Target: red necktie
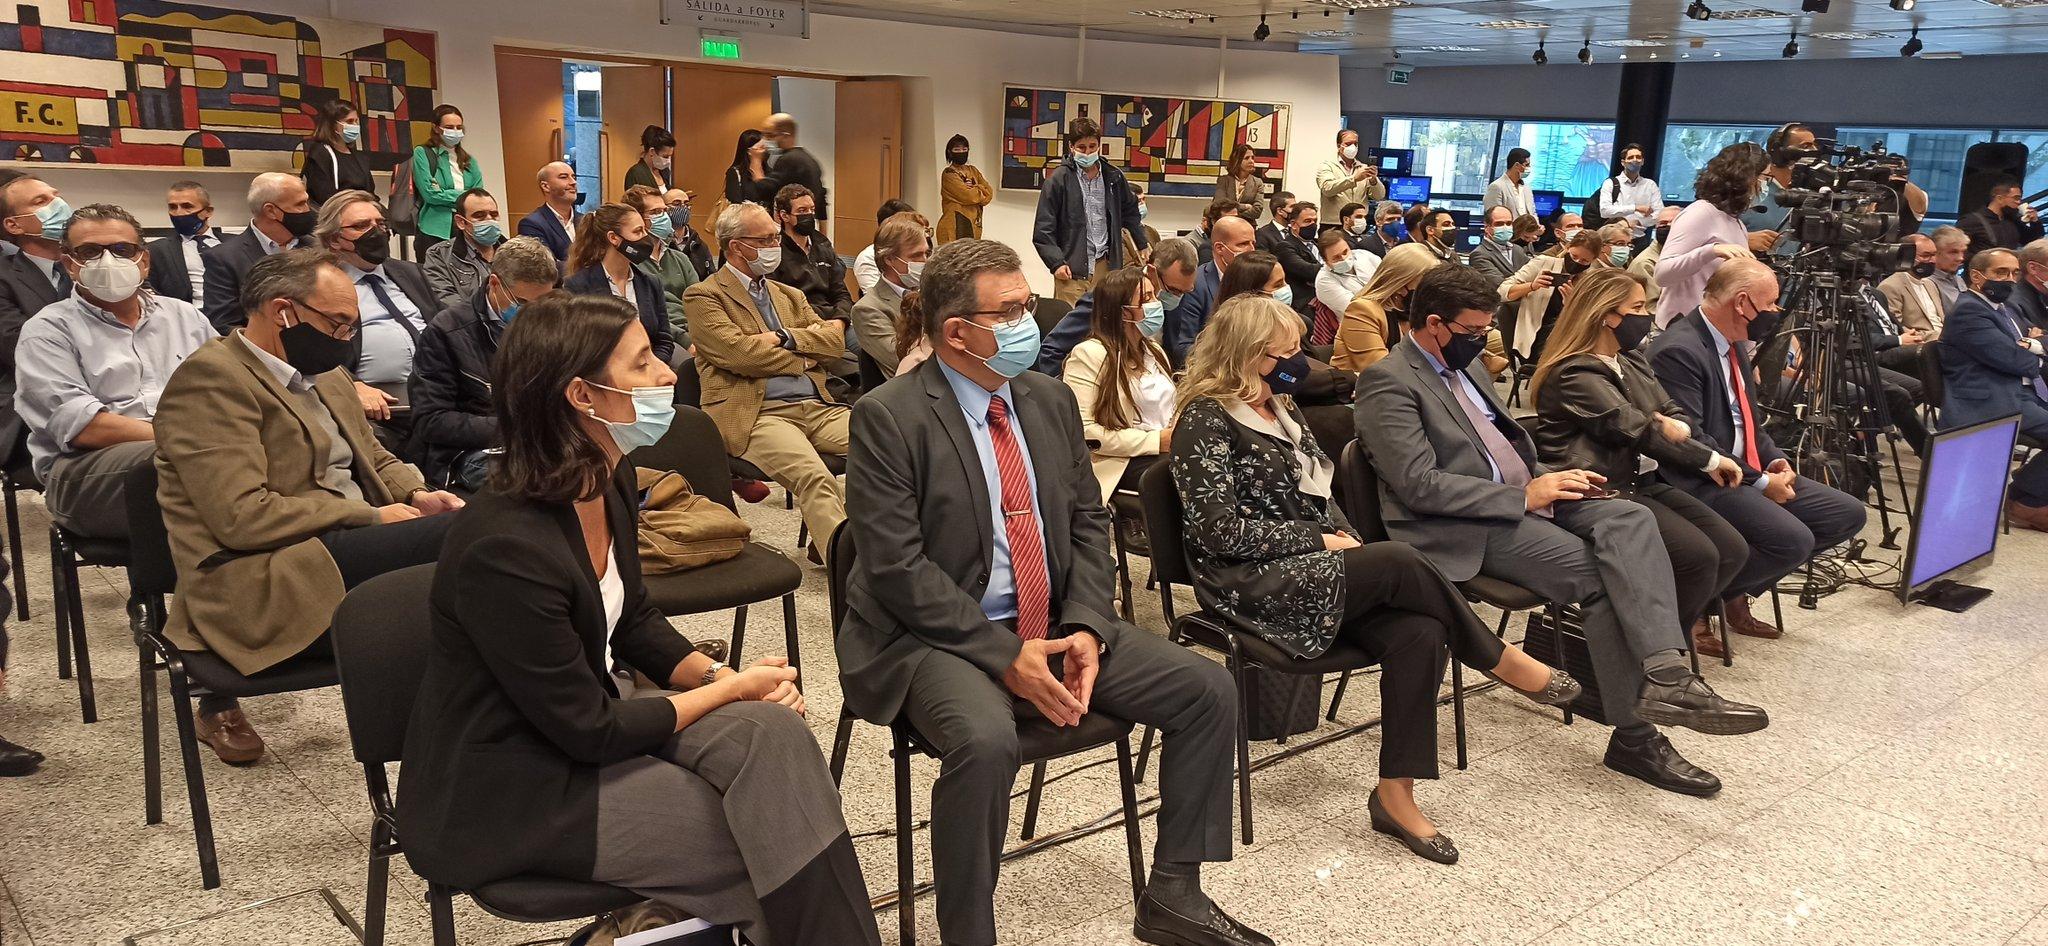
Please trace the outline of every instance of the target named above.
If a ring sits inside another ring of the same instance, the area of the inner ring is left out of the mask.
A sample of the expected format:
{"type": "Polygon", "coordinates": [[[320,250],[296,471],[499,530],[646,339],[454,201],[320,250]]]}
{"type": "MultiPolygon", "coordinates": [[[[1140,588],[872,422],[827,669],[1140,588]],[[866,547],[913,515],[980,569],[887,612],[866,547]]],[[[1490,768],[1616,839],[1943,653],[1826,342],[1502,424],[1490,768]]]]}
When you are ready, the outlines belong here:
{"type": "Polygon", "coordinates": [[[1007,404],[1000,396],[991,399],[987,418],[1000,481],[1004,529],[1007,536],[1017,609],[1016,632],[1024,641],[1047,637],[1049,618],[1049,582],[1039,523],[1034,512],[1030,479],[1021,450],[1011,429],[1007,404]]]}
{"type": "Polygon", "coordinates": [[[1732,383],[1739,413],[1744,441],[1743,450],[1743,459],[1751,468],[1761,471],[1763,467],[1758,449],[1756,432],[1751,405],[1747,396],[1744,369],[1735,348],[1732,344],[1729,349],[1729,361],[1732,383]]]}

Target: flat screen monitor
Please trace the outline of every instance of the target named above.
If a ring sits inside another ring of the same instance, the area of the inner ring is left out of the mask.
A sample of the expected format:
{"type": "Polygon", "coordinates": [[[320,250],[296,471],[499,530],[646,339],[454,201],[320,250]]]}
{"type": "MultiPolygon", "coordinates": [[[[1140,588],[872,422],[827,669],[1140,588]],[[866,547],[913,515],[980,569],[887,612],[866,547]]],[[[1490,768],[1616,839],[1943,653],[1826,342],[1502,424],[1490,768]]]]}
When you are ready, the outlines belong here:
{"type": "Polygon", "coordinates": [[[1531,190],[1531,197],[1537,218],[1547,225],[1562,207],[1565,199],[1565,192],[1556,190],[1531,190]]]}
{"type": "Polygon", "coordinates": [[[1911,531],[1900,592],[1901,601],[1938,596],[1942,591],[1929,586],[1960,587],[1944,580],[1960,570],[1989,560],[1995,549],[2004,512],[2012,453],[2019,430],[2019,417],[2014,415],[1932,435],[1919,487],[1918,518],[1911,531]]]}
{"type": "Polygon", "coordinates": [[[1386,178],[1387,198],[1406,206],[1418,203],[1427,203],[1431,196],[1431,178],[1427,176],[1391,176],[1386,178]]]}
{"type": "Polygon", "coordinates": [[[1478,248],[1481,235],[1480,231],[1473,225],[1473,213],[1463,210],[1445,209],[1458,228],[1459,240],[1456,248],[1459,253],[1470,253],[1478,248]]]}
{"type": "Polygon", "coordinates": [[[1379,170],[1382,176],[1406,176],[1411,172],[1414,153],[1412,149],[1374,147],[1367,149],[1367,161],[1379,170]]]}

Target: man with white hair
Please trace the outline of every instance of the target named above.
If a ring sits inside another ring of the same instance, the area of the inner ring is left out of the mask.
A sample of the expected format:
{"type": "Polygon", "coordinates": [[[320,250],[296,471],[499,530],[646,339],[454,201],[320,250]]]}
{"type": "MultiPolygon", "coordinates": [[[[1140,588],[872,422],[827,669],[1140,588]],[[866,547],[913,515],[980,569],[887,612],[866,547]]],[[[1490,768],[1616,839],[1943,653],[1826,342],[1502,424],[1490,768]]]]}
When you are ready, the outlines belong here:
{"type": "Polygon", "coordinates": [[[250,225],[240,233],[223,240],[203,256],[204,277],[201,309],[217,332],[224,334],[246,322],[246,311],[240,299],[245,276],[256,262],[281,250],[311,245],[304,239],[312,232],[317,216],[301,177],[288,172],[267,172],[254,177],[246,194],[252,216],[250,225]]]}
{"type": "Polygon", "coordinates": [[[2037,239],[2019,249],[2020,277],[2008,305],[2014,314],[2026,320],[2033,326],[2048,330],[2048,239],[2037,239]]]}
{"type": "Polygon", "coordinates": [[[1650,344],[1649,357],[1659,382],[1687,417],[1699,419],[1690,435],[1722,456],[1733,458],[1742,471],[1740,485],[1725,488],[1703,472],[1660,465],[1659,474],[1668,482],[1693,494],[1736,528],[1751,545],[1750,559],[1731,581],[1724,600],[1728,629],[1751,636],[1775,639],[1783,632],[1750,616],[1747,598],[1765,592],[1819,551],[1853,538],[1862,528],[1868,512],[1856,498],[1799,474],[1768,433],[1757,394],[1762,388],[1744,342],[1771,339],[1782,318],[1777,277],[1767,264],[1747,256],[1725,261],[1708,280],[1701,305],[1674,321],[1650,344]]]}
{"type": "Polygon", "coordinates": [[[1969,257],[1970,236],[1957,226],[1945,225],[1936,228],[1931,234],[1936,250],[1935,265],[1936,273],[1932,278],[1940,293],[1945,313],[1954,308],[1960,295],[1969,288],[1962,272],[1969,257]]]}
{"type": "Polygon", "coordinates": [[[574,169],[568,164],[557,161],[543,166],[537,174],[537,185],[543,197],[543,205],[522,219],[517,228],[518,235],[535,237],[546,244],[558,261],[566,260],[577,221],[578,183],[574,169]]]}

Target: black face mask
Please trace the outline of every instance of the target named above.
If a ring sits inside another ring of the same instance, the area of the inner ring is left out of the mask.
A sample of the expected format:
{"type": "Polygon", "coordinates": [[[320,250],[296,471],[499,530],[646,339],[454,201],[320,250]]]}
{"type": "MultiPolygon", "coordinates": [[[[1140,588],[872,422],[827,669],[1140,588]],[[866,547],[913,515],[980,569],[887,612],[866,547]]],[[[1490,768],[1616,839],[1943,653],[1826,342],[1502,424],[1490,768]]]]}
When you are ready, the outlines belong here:
{"type": "Polygon", "coordinates": [[[1747,336],[1750,341],[1763,344],[1771,340],[1776,334],[1784,314],[1782,309],[1774,310],[1760,311],[1748,325],[1747,336]]]}
{"type": "Polygon", "coordinates": [[[2007,302],[2016,287],[2016,282],[2012,280],[1986,280],[1981,284],[1980,291],[1984,297],[1993,303],[2001,305],[2007,302]]]}
{"type": "Polygon", "coordinates": [[[1933,262],[1915,262],[1910,271],[1915,278],[1926,279],[1933,277],[1937,271],[1936,266],[1933,262]]]}
{"type": "Polygon", "coordinates": [[[637,266],[645,263],[651,259],[654,247],[654,242],[651,236],[638,241],[622,241],[618,247],[619,252],[631,263],[637,266]]]}
{"type": "Polygon", "coordinates": [[[1668,240],[1671,228],[1667,226],[1654,227],[1654,240],[1661,246],[1665,244],[1668,240]]]}
{"type": "Polygon", "coordinates": [[[1561,271],[1567,279],[1574,277],[1588,268],[1590,264],[1579,262],[1567,255],[1561,271]]]}
{"type": "Polygon", "coordinates": [[[1274,368],[1261,377],[1275,395],[1292,395],[1300,389],[1308,374],[1308,359],[1306,353],[1297,351],[1294,355],[1284,359],[1278,359],[1274,368]]]}
{"type": "Polygon", "coordinates": [[[318,211],[311,209],[299,212],[285,212],[280,208],[282,224],[294,239],[300,239],[311,233],[316,225],[318,211]]]}
{"type": "Polygon", "coordinates": [[[793,227],[796,233],[802,236],[809,237],[817,234],[817,218],[815,214],[796,215],[793,227]]]}
{"type": "Polygon", "coordinates": [[[353,242],[356,254],[373,267],[379,266],[390,257],[390,230],[380,225],[355,238],[353,242]]]}
{"type": "Polygon", "coordinates": [[[280,341],[284,349],[286,362],[309,379],[348,364],[352,361],[354,353],[352,342],[334,338],[313,325],[303,321],[298,324],[281,329],[280,341]]]}
{"type": "Polygon", "coordinates": [[[1445,366],[1454,371],[1463,371],[1484,351],[1487,339],[1485,335],[1470,335],[1457,332],[1450,332],[1450,338],[1442,345],[1441,352],[1445,366]]]}
{"type": "Polygon", "coordinates": [[[1438,233],[1438,244],[1445,247],[1452,247],[1457,243],[1459,236],[1459,230],[1455,227],[1441,229],[1438,233]]]}
{"type": "Polygon", "coordinates": [[[1612,329],[1620,352],[1625,353],[1636,350],[1648,336],[1654,327],[1654,318],[1648,315],[1624,315],[1620,325],[1612,329]]]}
{"type": "Polygon", "coordinates": [[[952,151],[948,153],[948,161],[954,165],[962,165],[966,164],[968,157],[968,152],[964,150],[959,151],[952,151]]]}

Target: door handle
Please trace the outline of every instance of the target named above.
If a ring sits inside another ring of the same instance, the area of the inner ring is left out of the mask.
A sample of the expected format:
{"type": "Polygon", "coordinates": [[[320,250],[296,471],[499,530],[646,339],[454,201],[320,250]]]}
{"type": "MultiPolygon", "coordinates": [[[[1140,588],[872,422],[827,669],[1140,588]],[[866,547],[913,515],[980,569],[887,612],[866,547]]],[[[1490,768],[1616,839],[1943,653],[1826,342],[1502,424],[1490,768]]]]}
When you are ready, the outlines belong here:
{"type": "Polygon", "coordinates": [[[881,159],[879,163],[879,187],[878,192],[883,195],[885,200],[892,193],[889,183],[889,171],[893,149],[892,144],[885,140],[881,147],[881,159]]]}
{"type": "Polygon", "coordinates": [[[561,161],[565,156],[562,150],[563,132],[562,128],[558,127],[550,131],[549,146],[552,161],[561,161]]]}
{"type": "Polygon", "coordinates": [[[608,129],[600,128],[599,132],[600,140],[600,146],[598,154],[599,172],[599,188],[606,186],[608,181],[609,139],[608,129]]]}

